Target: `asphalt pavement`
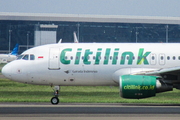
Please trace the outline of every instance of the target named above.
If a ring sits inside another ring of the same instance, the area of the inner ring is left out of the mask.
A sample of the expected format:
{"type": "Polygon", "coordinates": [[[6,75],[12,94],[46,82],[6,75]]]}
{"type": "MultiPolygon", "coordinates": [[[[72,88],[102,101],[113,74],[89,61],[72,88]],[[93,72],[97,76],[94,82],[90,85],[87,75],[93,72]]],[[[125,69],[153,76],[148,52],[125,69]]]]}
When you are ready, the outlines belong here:
{"type": "Polygon", "coordinates": [[[148,119],[169,120],[169,119],[173,120],[180,119],[180,106],[178,105],[170,105],[146,104],[86,104],[82,103],[75,104],[75,103],[52,105],[48,103],[0,103],[0,120],[21,120],[26,119],[24,118],[31,120],[44,120],[42,119],[53,120],[62,119],[67,120],[71,119],[76,120],[87,119],[85,120],[92,119],[104,120],[108,119],[115,120],[120,118],[129,120],[133,118],[134,119],[148,119]]]}

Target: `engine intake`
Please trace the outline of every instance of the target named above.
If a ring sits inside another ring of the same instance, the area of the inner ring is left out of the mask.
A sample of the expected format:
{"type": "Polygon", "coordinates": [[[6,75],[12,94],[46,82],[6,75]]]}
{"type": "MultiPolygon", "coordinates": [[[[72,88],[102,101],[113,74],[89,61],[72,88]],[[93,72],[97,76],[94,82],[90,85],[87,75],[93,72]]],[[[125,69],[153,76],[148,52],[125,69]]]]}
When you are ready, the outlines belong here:
{"type": "Polygon", "coordinates": [[[173,87],[165,84],[159,81],[157,76],[152,76],[136,75],[122,75],[124,76],[120,76],[119,83],[120,89],[120,93],[121,97],[126,98],[134,99],[138,99],[150,97],[155,96],[157,92],[162,92],[169,91],[173,89],[173,87]]]}

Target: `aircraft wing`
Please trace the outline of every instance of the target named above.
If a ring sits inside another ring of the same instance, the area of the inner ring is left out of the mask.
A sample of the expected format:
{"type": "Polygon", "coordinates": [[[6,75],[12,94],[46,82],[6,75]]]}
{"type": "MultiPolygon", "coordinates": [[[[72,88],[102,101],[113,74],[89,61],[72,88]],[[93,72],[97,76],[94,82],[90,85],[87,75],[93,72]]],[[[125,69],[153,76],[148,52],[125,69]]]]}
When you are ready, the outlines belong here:
{"type": "Polygon", "coordinates": [[[180,89],[180,76],[179,78],[180,72],[180,66],[176,66],[176,67],[165,68],[156,70],[148,71],[144,71],[143,73],[139,72],[135,73],[135,75],[139,75],[137,74],[141,75],[152,76],[156,76],[161,77],[163,81],[165,84],[169,84],[173,85],[176,89],[180,89]]]}
{"type": "Polygon", "coordinates": [[[160,74],[171,73],[175,73],[173,74],[180,72],[180,66],[175,67],[165,68],[153,71],[147,72],[144,74],[149,75],[160,74]]]}
{"type": "Polygon", "coordinates": [[[113,80],[117,82],[117,84],[119,80],[119,76],[128,75],[138,75],[153,76],[162,77],[164,81],[165,79],[166,81],[166,83],[175,83],[175,82],[180,84],[180,78],[178,77],[180,73],[180,66],[175,67],[166,68],[158,69],[148,69],[142,68],[144,69],[140,68],[125,68],[117,70],[113,75],[113,80]]]}

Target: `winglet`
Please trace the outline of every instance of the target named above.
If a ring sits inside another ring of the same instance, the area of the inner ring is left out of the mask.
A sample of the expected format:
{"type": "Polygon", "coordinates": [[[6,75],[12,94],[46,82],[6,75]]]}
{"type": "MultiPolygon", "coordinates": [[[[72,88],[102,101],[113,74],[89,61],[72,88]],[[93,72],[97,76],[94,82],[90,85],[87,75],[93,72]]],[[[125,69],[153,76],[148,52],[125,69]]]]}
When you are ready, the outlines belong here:
{"type": "Polygon", "coordinates": [[[58,43],[59,45],[62,41],[62,40],[61,38],[58,43]]]}
{"type": "Polygon", "coordinates": [[[19,44],[16,44],[13,50],[10,54],[13,55],[17,55],[18,54],[19,44]]]}
{"type": "Polygon", "coordinates": [[[76,32],[73,32],[74,38],[74,43],[79,43],[78,38],[77,40],[76,32]]]}

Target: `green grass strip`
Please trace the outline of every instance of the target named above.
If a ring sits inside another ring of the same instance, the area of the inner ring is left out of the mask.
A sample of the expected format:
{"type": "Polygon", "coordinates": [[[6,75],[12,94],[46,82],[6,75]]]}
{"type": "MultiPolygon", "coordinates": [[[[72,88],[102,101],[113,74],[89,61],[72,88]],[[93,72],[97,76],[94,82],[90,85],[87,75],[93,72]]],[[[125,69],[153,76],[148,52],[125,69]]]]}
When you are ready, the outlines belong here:
{"type": "MultiPolygon", "coordinates": [[[[97,87],[89,86],[62,86],[60,92],[60,102],[63,103],[150,103],[171,104],[180,104],[180,91],[175,89],[174,90],[169,92],[159,93],[154,97],[143,99],[137,100],[139,99],[125,99],[120,97],[119,94],[119,87],[98,86],[97,87]]],[[[51,87],[49,86],[32,85],[28,84],[19,83],[5,79],[0,79],[0,102],[50,102],[50,100],[53,95],[53,91],[51,87]]]]}

